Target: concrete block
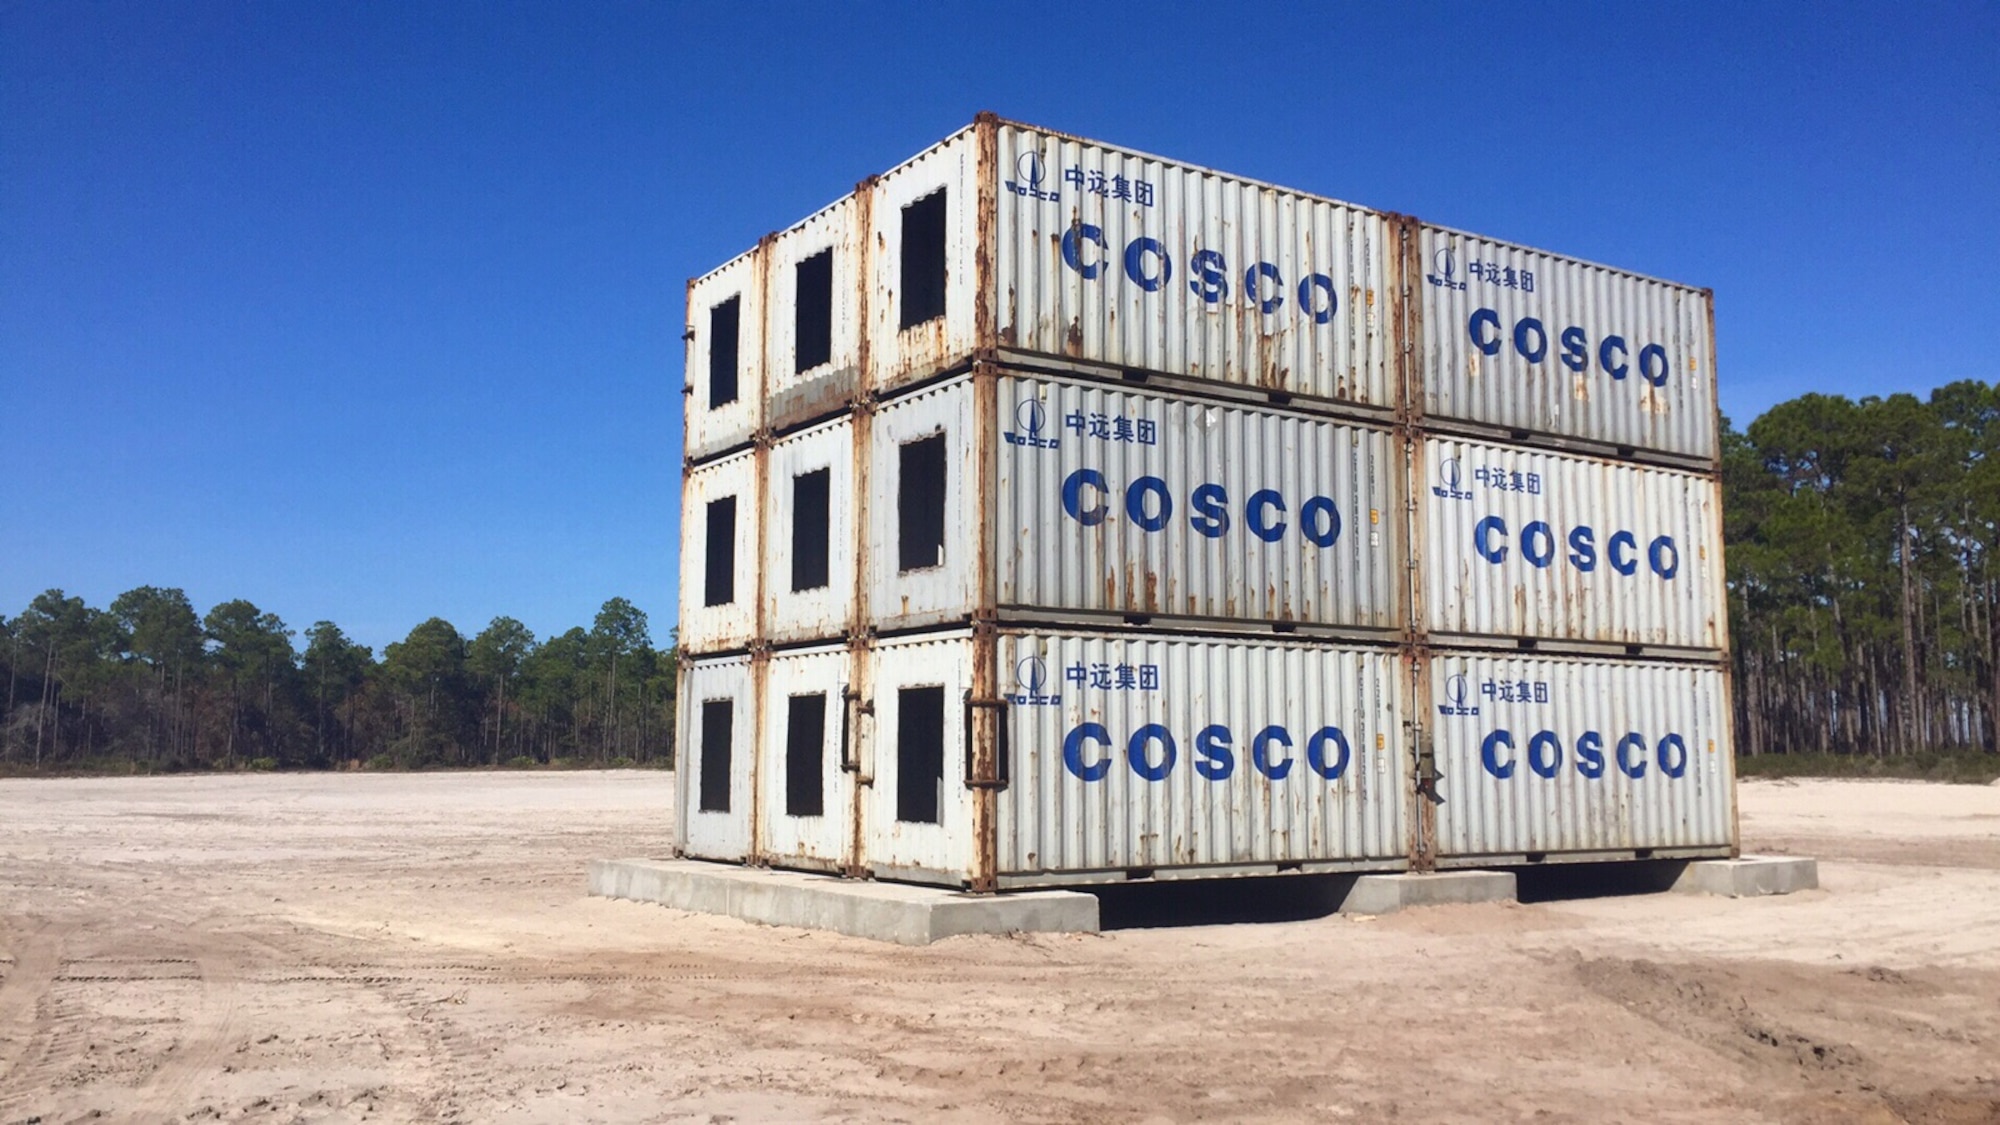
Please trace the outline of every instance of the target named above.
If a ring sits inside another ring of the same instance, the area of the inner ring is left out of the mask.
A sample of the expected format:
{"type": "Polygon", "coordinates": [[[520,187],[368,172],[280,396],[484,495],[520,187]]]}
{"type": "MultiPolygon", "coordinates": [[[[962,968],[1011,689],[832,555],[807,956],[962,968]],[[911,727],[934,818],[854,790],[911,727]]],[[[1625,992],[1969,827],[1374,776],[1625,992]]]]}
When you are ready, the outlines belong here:
{"type": "Polygon", "coordinates": [[[765,924],[825,930],[915,946],[962,934],[1030,932],[1098,932],[1099,900],[1088,894],[1052,890],[977,896],[943,889],[842,879],[831,876],[767,870],[689,860],[592,860],[587,870],[590,894],[654,903],[685,910],[722,915],[765,924]]]}
{"type": "Polygon", "coordinates": [[[1746,856],[1736,859],[1700,860],[1690,861],[1671,888],[1675,892],[1723,895],[1731,897],[1748,897],[1783,894],[1819,888],[1816,860],[1805,857],[1746,856]]]}
{"type": "Polygon", "coordinates": [[[1510,872],[1465,870],[1425,874],[1380,874],[1359,876],[1341,904],[1340,912],[1348,914],[1387,914],[1406,907],[1503,901],[1516,899],[1516,876],[1510,872]]]}

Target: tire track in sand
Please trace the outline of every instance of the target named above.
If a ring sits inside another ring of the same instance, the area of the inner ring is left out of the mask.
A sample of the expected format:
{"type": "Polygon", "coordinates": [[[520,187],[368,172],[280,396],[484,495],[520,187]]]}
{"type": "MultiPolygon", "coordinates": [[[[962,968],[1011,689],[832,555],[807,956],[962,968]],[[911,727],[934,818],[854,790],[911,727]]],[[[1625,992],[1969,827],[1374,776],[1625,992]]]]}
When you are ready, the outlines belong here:
{"type": "Polygon", "coordinates": [[[17,933],[10,941],[12,965],[0,983],[0,1083],[0,1110],[10,1115],[37,1085],[31,1081],[33,1064],[45,1051],[37,1050],[37,1043],[49,1037],[50,1029],[41,1018],[42,1003],[55,983],[61,966],[64,941],[70,928],[42,920],[17,933]]]}

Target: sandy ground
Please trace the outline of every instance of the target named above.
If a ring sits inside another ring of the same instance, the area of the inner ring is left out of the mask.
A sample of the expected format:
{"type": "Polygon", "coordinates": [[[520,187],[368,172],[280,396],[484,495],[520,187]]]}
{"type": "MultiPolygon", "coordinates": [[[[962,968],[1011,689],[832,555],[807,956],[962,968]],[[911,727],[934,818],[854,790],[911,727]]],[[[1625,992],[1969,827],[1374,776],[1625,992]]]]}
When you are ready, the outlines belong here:
{"type": "MultiPolygon", "coordinates": [[[[670,774],[344,775],[0,782],[0,1122],[110,1120],[583,1122],[776,1120],[1031,1121],[1219,1120],[2000,1122],[2000,788],[1852,782],[1749,783],[1742,795],[1746,847],[1819,855],[1824,891],[1752,902],[1652,894],[1422,910],[1368,922],[1342,918],[1124,929],[1094,937],[962,938],[917,950],[589,898],[581,892],[587,858],[665,852],[670,774]]],[[[1211,920],[1269,910],[1255,894],[1205,902],[1211,920]]]]}

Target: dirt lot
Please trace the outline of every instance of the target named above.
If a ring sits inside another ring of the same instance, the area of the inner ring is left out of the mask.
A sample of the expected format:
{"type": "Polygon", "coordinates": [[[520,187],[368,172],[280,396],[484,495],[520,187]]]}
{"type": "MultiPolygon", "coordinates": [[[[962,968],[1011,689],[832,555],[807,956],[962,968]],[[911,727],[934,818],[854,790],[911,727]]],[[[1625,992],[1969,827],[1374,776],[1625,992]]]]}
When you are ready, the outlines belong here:
{"type": "Polygon", "coordinates": [[[1869,782],[1750,783],[1741,800],[1748,848],[1818,854],[1825,891],[1753,902],[1656,895],[1422,910],[1373,921],[1341,919],[1127,929],[1095,937],[963,938],[916,950],[585,897],[585,859],[665,851],[670,774],[299,775],[0,783],[0,1120],[447,1120],[507,1122],[796,1120],[1829,1121],[2000,1121],[2000,789],[1869,782]]]}

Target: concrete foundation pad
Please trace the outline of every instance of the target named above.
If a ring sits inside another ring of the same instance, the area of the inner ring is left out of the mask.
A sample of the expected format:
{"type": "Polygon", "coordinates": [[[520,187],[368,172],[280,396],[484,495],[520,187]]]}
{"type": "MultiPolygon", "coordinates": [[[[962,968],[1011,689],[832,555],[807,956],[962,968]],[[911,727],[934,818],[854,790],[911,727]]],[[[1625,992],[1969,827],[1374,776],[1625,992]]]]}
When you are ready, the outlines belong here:
{"type": "Polygon", "coordinates": [[[1816,860],[1805,857],[1746,856],[1736,859],[1700,860],[1690,861],[1670,889],[1677,892],[1746,897],[1787,894],[1803,890],[1817,889],[1819,885],[1816,860]]]}
{"type": "Polygon", "coordinates": [[[1099,902],[1094,895],[1059,890],[975,895],[948,890],[725,865],[691,860],[591,860],[587,871],[590,894],[653,903],[684,910],[725,915],[753,922],[833,931],[849,935],[910,945],[924,945],[953,935],[1027,932],[1099,932],[1099,902]]]}
{"type": "Polygon", "coordinates": [[[1340,912],[1346,914],[1387,914],[1405,907],[1507,901],[1516,899],[1516,876],[1509,872],[1465,870],[1425,874],[1384,874],[1359,876],[1341,905],[1340,912]]]}

